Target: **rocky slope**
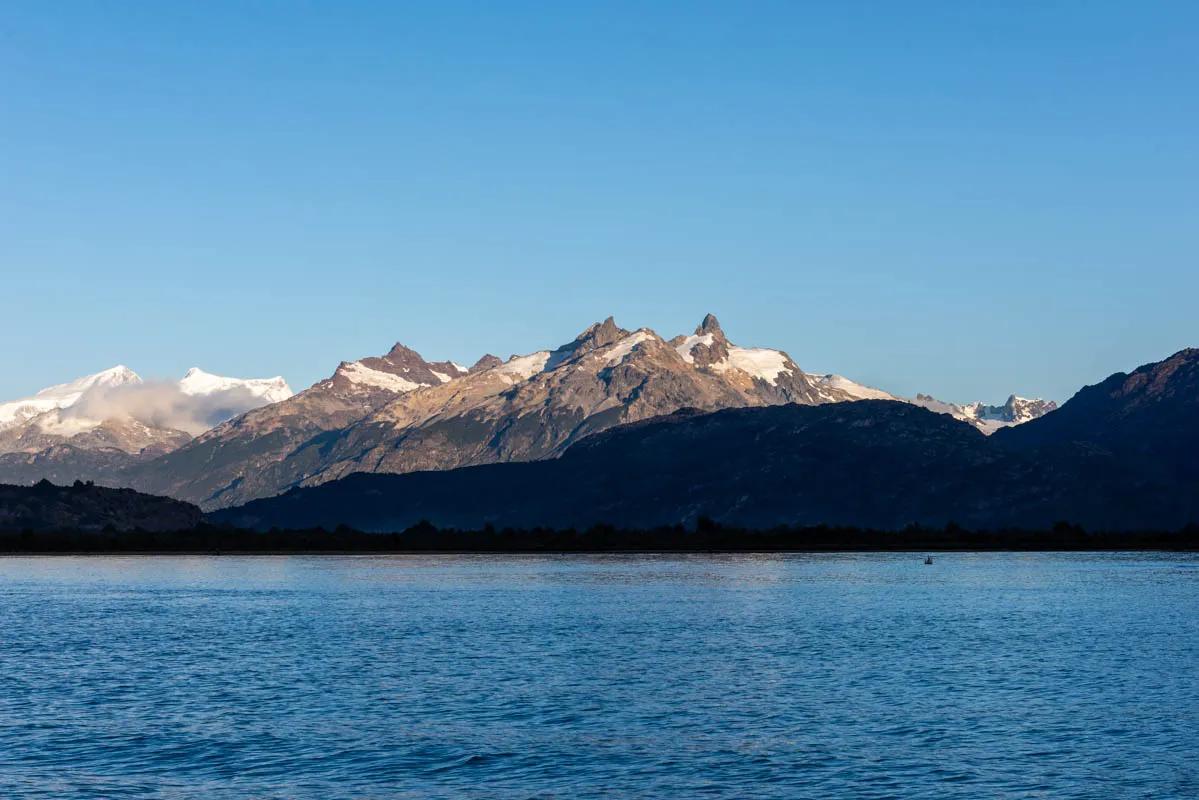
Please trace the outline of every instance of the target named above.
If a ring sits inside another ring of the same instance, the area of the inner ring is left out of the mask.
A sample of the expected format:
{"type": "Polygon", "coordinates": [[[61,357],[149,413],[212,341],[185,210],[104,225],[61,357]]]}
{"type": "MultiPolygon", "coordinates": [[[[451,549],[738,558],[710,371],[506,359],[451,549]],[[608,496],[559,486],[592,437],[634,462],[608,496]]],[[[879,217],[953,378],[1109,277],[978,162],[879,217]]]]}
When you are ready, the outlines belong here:
{"type": "Polygon", "coordinates": [[[202,521],[201,511],[195,506],[166,498],[149,496],[127,489],[111,489],[80,483],[70,486],[57,486],[45,480],[33,486],[0,485],[0,531],[45,530],[130,530],[167,531],[191,529],[202,521]]]}
{"type": "Polygon", "coordinates": [[[302,527],[343,523],[371,530],[398,530],[425,519],[442,526],[581,526],[599,522],[636,526],[693,522],[702,516],[738,525],[835,524],[896,529],[913,522],[934,525],[956,522],[969,527],[1046,527],[1064,519],[1098,529],[1176,528],[1199,519],[1199,351],[1185,351],[1167,360],[1082,390],[1058,412],[988,437],[964,422],[907,403],[879,400],[819,405],[729,409],[706,414],[690,411],[625,425],[583,439],[554,460],[397,475],[358,475],[215,514],[216,519],[248,526],[302,527]]]}

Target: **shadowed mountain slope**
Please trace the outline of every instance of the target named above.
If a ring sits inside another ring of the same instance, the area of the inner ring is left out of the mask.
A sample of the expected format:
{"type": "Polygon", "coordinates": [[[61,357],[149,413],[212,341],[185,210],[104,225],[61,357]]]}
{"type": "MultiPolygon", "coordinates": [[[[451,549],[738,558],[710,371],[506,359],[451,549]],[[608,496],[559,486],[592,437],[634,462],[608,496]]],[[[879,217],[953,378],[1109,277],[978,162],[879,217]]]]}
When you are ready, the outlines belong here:
{"type": "Polygon", "coordinates": [[[1117,373],[1098,384],[1083,388],[1057,411],[1019,426],[1005,429],[995,434],[995,440],[1009,447],[1021,449],[1053,447],[1082,443],[1126,460],[1136,461],[1139,469],[1162,469],[1193,478],[1199,474],[1199,349],[1184,349],[1162,361],[1141,366],[1131,373],[1117,373]]]}
{"type": "Polygon", "coordinates": [[[967,526],[1043,526],[1082,514],[1092,523],[1107,519],[1105,506],[1095,504],[1088,482],[1076,480],[1072,469],[991,446],[983,435],[967,424],[903,403],[866,400],[851,404],[732,409],[706,414],[687,412],[625,426],[586,439],[555,460],[396,475],[353,475],[341,480],[214,514],[213,519],[249,527],[334,526],[342,523],[370,530],[398,530],[425,519],[442,526],[582,526],[602,522],[625,526],[692,523],[701,517],[754,528],[779,524],[832,524],[895,528],[912,523],[939,525],[954,521],[967,526]]]}

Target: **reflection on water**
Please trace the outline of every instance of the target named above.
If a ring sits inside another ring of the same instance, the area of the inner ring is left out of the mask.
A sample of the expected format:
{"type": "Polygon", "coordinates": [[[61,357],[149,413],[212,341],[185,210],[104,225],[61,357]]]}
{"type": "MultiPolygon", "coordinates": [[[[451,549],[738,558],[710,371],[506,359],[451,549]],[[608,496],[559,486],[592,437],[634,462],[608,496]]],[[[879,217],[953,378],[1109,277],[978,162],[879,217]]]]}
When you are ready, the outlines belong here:
{"type": "Polygon", "coordinates": [[[400,798],[455,797],[775,797],[780,798],[1199,797],[1199,556],[1172,554],[952,554],[925,567],[922,554],[607,556],[122,557],[0,559],[0,797],[400,798]]]}

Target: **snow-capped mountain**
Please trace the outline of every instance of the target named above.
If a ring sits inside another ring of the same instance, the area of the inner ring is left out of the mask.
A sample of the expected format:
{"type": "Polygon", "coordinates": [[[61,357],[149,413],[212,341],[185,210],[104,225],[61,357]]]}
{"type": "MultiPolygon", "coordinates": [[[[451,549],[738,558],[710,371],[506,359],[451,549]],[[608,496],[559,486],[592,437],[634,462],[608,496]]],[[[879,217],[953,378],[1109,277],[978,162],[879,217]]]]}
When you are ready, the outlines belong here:
{"type": "Polygon", "coordinates": [[[329,380],[334,383],[348,384],[367,390],[377,389],[392,393],[404,393],[421,387],[444,383],[468,373],[469,369],[453,362],[426,362],[418,353],[397,342],[385,356],[366,358],[341,364],[329,380]]]}
{"type": "Polygon", "coordinates": [[[986,406],[979,403],[973,404],[976,417],[980,419],[1001,421],[1008,425],[1018,425],[1038,418],[1058,408],[1058,404],[1054,401],[1037,398],[1025,398],[1014,395],[1010,395],[1007,401],[1002,406],[986,406]]]}
{"type": "Polygon", "coordinates": [[[141,383],[141,378],[131,370],[121,364],[109,369],[65,383],[42,389],[32,396],[12,401],[0,403],[0,431],[17,426],[39,415],[52,410],[66,408],[76,403],[87,391],[97,388],[109,388],[123,385],[141,383]]]}
{"type": "Polygon", "coordinates": [[[119,366],[40,391],[31,397],[0,404],[0,480],[22,482],[47,477],[73,479],[83,477],[94,479],[139,460],[160,456],[188,442],[194,435],[232,417],[291,396],[291,390],[282,378],[244,380],[213,375],[194,368],[179,382],[161,381],[147,382],[127,367],[119,366]]]}
{"type": "Polygon", "coordinates": [[[1013,394],[1002,405],[990,405],[980,402],[965,404],[957,404],[941,401],[926,394],[917,394],[916,398],[908,401],[933,411],[950,415],[957,419],[967,422],[985,433],[990,434],[1001,428],[1024,423],[1045,415],[1058,407],[1056,402],[1050,400],[1022,398],[1013,394]]]}
{"type": "Polygon", "coordinates": [[[914,398],[905,398],[885,391],[861,384],[836,374],[822,375],[812,374],[820,390],[829,389],[849,396],[854,400],[892,400],[914,404],[938,413],[943,413],[970,424],[986,434],[990,434],[1002,427],[1021,424],[1037,418],[1056,409],[1058,405],[1053,401],[1038,399],[1029,399],[1011,395],[1005,403],[1000,405],[990,405],[980,402],[958,404],[941,401],[929,395],[919,394],[914,398]]]}
{"type": "MultiPolygon", "coordinates": [[[[943,413],[970,424],[988,435],[1003,427],[1022,424],[1042,416],[1058,408],[1054,401],[1040,399],[1028,399],[1012,394],[1004,404],[990,405],[980,402],[958,404],[942,401],[926,394],[917,394],[915,398],[907,398],[865,385],[836,374],[809,374],[821,392],[826,390],[848,396],[853,400],[892,400],[914,404],[938,413],[943,413]]],[[[830,396],[826,400],[835,402],[837,398],[830,396]]]]}
{"type": "Polygon", "coordinates": [[[246,391],[252,396],[261,400],[266,404],[279,402],[290,397],[294,394],[282,376],[263,379],[242,379],[219,376],[208,373],[197,367],[192,367],[179,382],[179,387],[184,394],[191,396],[208,396],[219,392],[246,391]]]}

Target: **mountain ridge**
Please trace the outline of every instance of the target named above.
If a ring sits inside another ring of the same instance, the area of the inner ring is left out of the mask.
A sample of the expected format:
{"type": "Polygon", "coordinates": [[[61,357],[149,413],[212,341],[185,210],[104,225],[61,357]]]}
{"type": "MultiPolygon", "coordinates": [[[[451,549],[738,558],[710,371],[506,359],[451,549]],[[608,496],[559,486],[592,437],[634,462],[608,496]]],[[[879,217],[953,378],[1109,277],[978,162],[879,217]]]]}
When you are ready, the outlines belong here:
{"type": "MultiPolygon", "coordinates": [[[[208,403],[201,418],[164,413],[157,407],[137,418],[143,427],[106,421],[84,430],[82,408],[105,405],[96,401],[57,411],[20,435],[0,433],[0,480],[33,481],[46,476],[62,482],[81,478],[178,497],[212,509],[336,479],[358,471],[402,472],[557,457],[578,440],[609,427],[692,407],[706,410],[797,403],[810,405],[871,399],[908,400],[835,374],[806,373],[784,350],[740,346],[729,339],[716,316],[708,312],[690,334],[664,338],[650,328],[624,329],[611,316],[589,325],[566,344],[502,360],[488,353],[468,368],[452,361],[427,362],[419,353],[397,341],[385,354],[340,362],[328,377],[293,395],[282,379],[225,379],[193,367],[178,385],[184,395],[247,391],[257,398],[244,412],[234,404],[208,403]]],[[[930,405],[990,433],[1002,424],[981,412],[928,399],[930,405]]]]}
{"type": "MultiPolygon", "coordinates": [[[[741,348],[728,341],[714,316],[708,314],[692,336],[666,340],[647,327],[629,332],[609,317],[587,327],[571,341],[556,348],[513,357],[444,381],[423,380],[414,388],[401,384],[354,409],[359,419],[350,420],[352,413],[323,425],[296,426],[277,436],[277,447],[251,455],[255,466],[247,470],[236,455],[220,464],[221,478],[214,479],[211,471],[192,484],[164,481],[161,477],[186,472],[173,466],[204,449],[224,450],[240,437],[249,450],[251,440],[267,432],[260,419],[279,413],[273,406],[226,424],[168,456],[134,484],[142,489],[188,498],[209,509],[341,477],[357,470],[403,472],[420,469],[446,469],[473,464],[553,457],[579,438],[621,422],[655,416],[688,406],[710,409],[791,402],[814,403],[851,400],[849,395],[832,388],[819,389],[785,352],[763,348],[741,348]],[[237,427],[250,426],[249,436],[238,437],[237,427]]],[[[328,388],[306,390],[296,397],[337,390],[337,378],[354,378],[358,372],[340,368],[328,388]]]]}
{"type": "Polygon", "coordinates": [[[211,514],[214,520],[247,527],[300,527],[348,525],[365,530],[401,530],[424,520],[441,527],[584,527],[599,523],[632,527],[696,523],[700,518],[749,527],[784,525],[841,525],[888,529],[956,524],[978,529],[1051,527],[1062,520],[1098,530],[1175,529],[1199,522],[1199,467],[1194,456],[1199,432],[1199,350],[1189,350],[1081,390],[1058,411],[990,437],[961,420],[908,403],[888,400],[730,408],[707,412],[690,409],[610,428],[578,441],[556,459],[396,474],[360,473],[211,514]]]}

